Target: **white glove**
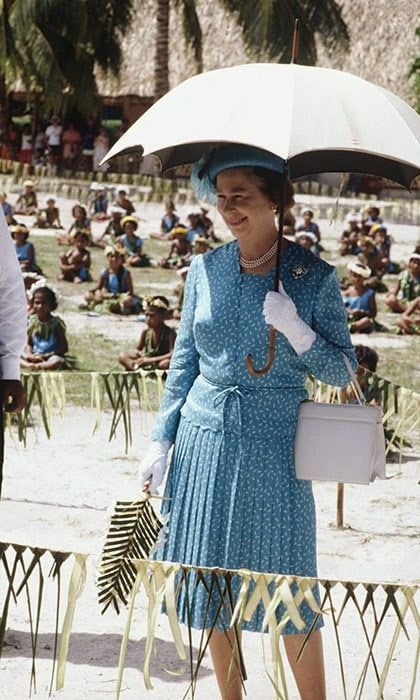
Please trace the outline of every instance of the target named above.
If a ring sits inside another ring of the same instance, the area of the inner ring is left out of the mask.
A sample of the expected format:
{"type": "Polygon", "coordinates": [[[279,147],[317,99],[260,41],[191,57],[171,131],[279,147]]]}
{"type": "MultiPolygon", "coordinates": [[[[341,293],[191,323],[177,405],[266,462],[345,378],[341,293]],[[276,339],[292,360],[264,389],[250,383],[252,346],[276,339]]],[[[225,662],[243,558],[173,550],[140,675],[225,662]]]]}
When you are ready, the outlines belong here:
{"type": "Polygon", "coordinates": [[[153,442],[139,466],[139,476],[141,485],[148,483],[149,485],[147,490],[151,493],[156,493],[158,488],[162,481],[166,471],[168,459],[168,453],[172,443],[168,440],[162,440],[153,442]]]}
{"type": "Polygon", "coordinates": [[[286,293],[281,282],[279,284],[279,292],[268,292],[265,298],[263,309],[263,314],[266,322],[277,330],[282,332],[299,356],[310,349],[316,339],[316,334],[298,315],[296,307],[293,301],[286,293]]]}

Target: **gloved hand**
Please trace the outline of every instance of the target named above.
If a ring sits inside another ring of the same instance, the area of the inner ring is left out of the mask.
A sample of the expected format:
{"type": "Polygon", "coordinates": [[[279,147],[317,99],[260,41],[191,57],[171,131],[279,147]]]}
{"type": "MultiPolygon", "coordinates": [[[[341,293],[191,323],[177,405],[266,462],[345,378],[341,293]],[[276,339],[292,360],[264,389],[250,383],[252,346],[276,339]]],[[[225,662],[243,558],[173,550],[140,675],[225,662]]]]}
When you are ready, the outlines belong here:
{"type": "Polygon", "coordinates": [[[282,282],[279,282],[279,292],[268,292],[265,298],[263,309],[263,314],[266,322],[285,335],[297,354],[300,355],[310,349],[316,338],[316,334],[298,315],[296,307],[292,299],[288,296],[283,287],[282,282]]]}
{"type": "Polygon", "coordinates": [[[167,467],[168,457],[168,453],[172,443],[167,440],[162,440],[153,442],[139,466],[139,477],[144,491],[148,490],[152,494],[157,492],[157,487],[161,484],[167,467]]]}

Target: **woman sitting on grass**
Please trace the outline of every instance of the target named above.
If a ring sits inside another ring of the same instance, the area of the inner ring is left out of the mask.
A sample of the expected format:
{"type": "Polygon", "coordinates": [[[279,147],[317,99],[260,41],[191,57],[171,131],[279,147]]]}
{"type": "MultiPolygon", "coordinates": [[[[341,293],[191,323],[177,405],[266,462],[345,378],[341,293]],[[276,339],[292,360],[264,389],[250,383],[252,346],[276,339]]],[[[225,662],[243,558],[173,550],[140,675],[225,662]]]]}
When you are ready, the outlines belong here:
{"type": "Polygon", "coordinates": [[[109,245],[104,251],[107,261],[107,267],[102,269],[97,286],[94,290],[86,292],[85,297],[87,304],[87,308],[94,310],[126,315],[139,313],[141,306],[141,301],[139,297],[134,294],[132,278],[129,270],[125,267],[123,253],[109,245]]]}
{"type": "Polygon", "coordinates": [[[147,304],[145,314],[147,327],[141,334],[135,350],[129,352],[125,351],[121,352],[118,358],[119,363],[128,371],[132,371],[141,368],[148,370],[153,370],[157,369],[168,370],[173,351],[176,335],[175,330],[166,325],[165,322],[169,315],[169,301],[163,296],[158,295],[150,299],[147,304]]]}
{"type": "Polygon", "coordinates": [[[343,293],[343,298],[349,319],[349,329],[351,333],[369,333],[375,330],[374,323],[374,319],[377,313],[375,293],[370,287],[366,287],[366,280],[371,277],[371,270],[360,262],[355,261],[348,264],[348,268],[350,272],[350,286],[343,293]]]}
{"type": "Polygon", "coordinates": [[[88,281],[91,279],[89,270],[91,263],[90,253],[87,247],[89,243],[89,237],[84,231],[78,231],[75,236],[73,247],[65,253],[60,253],[60,273],[57,279],[61,280],[76,283],[76,284],[88,281]]]}
{"type": "Polygon", "coordinates": [[[58,300],[57,293],[44,282],[44,286],[38,286],[33,292],[33,315],[30,319],[27,338],[27,345],[21,359],[21,367],[37,371],[46,370],[55,370],[61,368],[66,362],[65,356],[68,350],[64,321],[51,313],[57,308],[58,300]]]}

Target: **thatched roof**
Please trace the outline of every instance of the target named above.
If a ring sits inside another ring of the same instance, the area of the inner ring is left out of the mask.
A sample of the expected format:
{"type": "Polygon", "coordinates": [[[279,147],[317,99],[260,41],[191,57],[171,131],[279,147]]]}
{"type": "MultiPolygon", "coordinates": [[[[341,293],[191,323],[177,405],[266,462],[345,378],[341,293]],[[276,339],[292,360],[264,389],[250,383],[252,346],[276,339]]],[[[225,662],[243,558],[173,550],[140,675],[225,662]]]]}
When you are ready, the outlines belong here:
{"type": "MultiPolygon", "coordinates": [[[[408,100],[411,92],[406,75],[415,55],[419,53],[415,31],[415,22],[418,15],[418,0],[350,0],[338,0],[343,9],[343,15],[349,29],[351,48],[345,56],[329,56],[319,42],[318,65],[346,70],[389,89],[408,100]]],[[[136,0],[137,6],[131,31],[123,40],[124,66],[119,81],[100,80],[100,93],[106,95],[135,94],[145,96],[153,95],[155,16],[155,0],[136,0]]],[[[197,8],[203,32],[204,56],[204,71],[226,66],[249,62],[255,60],[244,48],[241,32],[232,16],[224,10],[219,0],[197,0],[197,8]]],[[[172,4],[170,20],[170,83],[172,87],[195,73],[192,51],[185,48],[180,17],[172,4]]]]}

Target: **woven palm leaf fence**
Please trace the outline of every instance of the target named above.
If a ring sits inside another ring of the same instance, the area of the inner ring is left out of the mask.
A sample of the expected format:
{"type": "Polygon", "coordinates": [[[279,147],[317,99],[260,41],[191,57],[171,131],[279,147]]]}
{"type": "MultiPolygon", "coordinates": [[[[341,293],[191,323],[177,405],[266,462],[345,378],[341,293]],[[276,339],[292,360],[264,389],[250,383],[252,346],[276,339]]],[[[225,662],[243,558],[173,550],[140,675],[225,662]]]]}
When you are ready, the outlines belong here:
{"type": "MultiPolygon", "coordinates": [[[[27,398],[24,411],[16,417],[8,417],[10,429],[13,431],[16,424],[18,439],[25,443],[28,429],[44,429],[49,438],[53,430],[55,416],[60,415],[64,418],[68,391],[74,377],[82,375],[91,386],[91,406],[96,412],[96,423],[91,427],[94,432],[106,410],[111,412],[109,440],[119,437],[123,437],[126,453],[132,444],[133,420],[144,424],[147,434],[151,418],[158,408],[164,387],[164,372],[160,370],[152,372],[141,369],[135,372],[114,372],[104,373],[71,371],[67,372],[35,372],[21,375],[27,398]]],[[[369,395],[374,395],[382,408],[387,439],[387,455],[391,452],[398,453],[400,460],[404,448],[411,445],[411,439],[415,436],[420,420],[420,394],[417,393],[372,373],[368,378],[369,395]]],[[[339,402],[340,390],[316,381],[315,395],[317,400],[327,402],[339,402]]]]}
{"type": "MultiPolygon", "coordinates": [[[[167,628],[173,643],[173,654],[179,656],[178,671],[167,671],[184,679],[178,697],[195,697],[197,682],[208,643],[207,633],[193,632],[188,624],[181,627],[178,620],[176,602],[183,593],[188,620],[190,615],[190,603],[187,593],[191,584],[204,589],[210,608],[217,610],[216,619],[225,631],[250,619],[257,606],[262,603],[265,613],[263,628],[267,634],[261,634],[261,662],[271,683],[272,697],[284,700],[289,697],[280,638],[282,629],[290,620],[299,631],[303,625],[299,610],[302,604],[309,605],[318,617],[323,616],[326,632],[333,640],[335,659],[330,649],[327,668],[334,668],[342,686],[335,689],[334,698],[366,698],[370,700],[395,697],[387,694],[387,682],[401,653],[411,670],[398,680],[402,699],[415,700],[419,656],[418,637],[420,617],[416,599],[418,588],[411,585],[394,585],[382,583],[310,579],[240,570],[207,569],[160,561],[130,560],[136,579],[123,612],[125,627],[121,640],[118,674],[115,685],[115,697],[120,698],[129,637],[136,633],[135,626],[141,622],[145,638],[144,655],[138,660],[145,687],[153,689],[152,667],[155,662],[157,629],[164,617],[162,604],[166,610],[169,624],[167,628]],[[314,598],[313,587],[319,583],[320,603],[314,598]],[[233,585],[240,593],[232,597],[233,585]]],[[[37,659],[40,632],[46,607],[43,600],[55,600],[55,611],[48,609],[49,620],[54,620],[52,632],[50,690],[64,688],[66,664],[76,608],[95,583],[87,572],[94,555],[64,552],[0,542],[0,572],[3,583],[0,594],[0,655],[7,656],[7,629],[20,606],[23,610],[30,635],[32,662],[28,683],[28,694],[37,688],[37,659]]],[[[299,658],[304,654],[310,630],[299,652],[299,658]]],[[[237,649],[232,655],[233,664],[238,657],[237,649]]],[[[106,616],[115,614],[110,607],[106,616]]]]}

